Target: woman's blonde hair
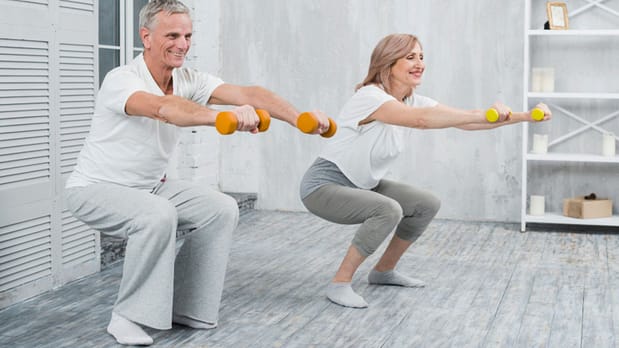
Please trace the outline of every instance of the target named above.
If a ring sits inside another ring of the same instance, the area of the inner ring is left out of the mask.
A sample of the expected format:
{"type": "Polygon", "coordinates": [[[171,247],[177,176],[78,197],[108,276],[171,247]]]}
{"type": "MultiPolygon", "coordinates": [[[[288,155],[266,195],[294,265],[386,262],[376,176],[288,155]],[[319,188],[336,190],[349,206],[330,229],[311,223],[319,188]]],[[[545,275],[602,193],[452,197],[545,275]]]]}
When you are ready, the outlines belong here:
{"type": "MultiPolygon", "coordinates": [[[[406,56],[412,51],[414,47],[419,41],[416,36],[409,34],[390,34],[379,41],[372,53],[368,73],[364,80],[356,86],[355,91],[364,86],[372,84],[376,84],[382,87],[387,93],[391,94],[390,77],[391,67],[395,64],[397,60],[406,56]]],[[[412,90],[405,96],[408,97],[412,92],[412,90]]]]}

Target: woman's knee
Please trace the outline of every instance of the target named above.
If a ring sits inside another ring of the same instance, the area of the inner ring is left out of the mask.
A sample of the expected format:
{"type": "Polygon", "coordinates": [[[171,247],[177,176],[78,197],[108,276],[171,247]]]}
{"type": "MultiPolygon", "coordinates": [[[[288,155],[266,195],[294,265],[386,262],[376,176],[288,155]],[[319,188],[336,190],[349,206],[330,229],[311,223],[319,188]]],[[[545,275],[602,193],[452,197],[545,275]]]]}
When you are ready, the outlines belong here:
{"type": "Polygon", "coordinates": [[[356,234],[353,240],[353,244],[361,254],[367,257],[375,252],[382,243],[403,218],[403,212],[402,208],[397,201],[389,199],[382,202],[376,206],[373,216],[364,222],[356,234]]]}
{"type": "Polygon", "coordinates": [[[392,199],[387,199],[380,203],[377,207],[375,212],[375,216],[386,224],[388,225],[395,226],[402,220],[403,216],[403,210],[400,204],[396,201],[392,199]]]}
{"type": "Polygon", "coordinates": [[[424,210],[427,211],[428,215],[430,215],[435,216],[438,212],[440,210],[441,204],[441,200],[437,197],[431,194],[429,194],[427,198],[424,202],[424,210]]]}

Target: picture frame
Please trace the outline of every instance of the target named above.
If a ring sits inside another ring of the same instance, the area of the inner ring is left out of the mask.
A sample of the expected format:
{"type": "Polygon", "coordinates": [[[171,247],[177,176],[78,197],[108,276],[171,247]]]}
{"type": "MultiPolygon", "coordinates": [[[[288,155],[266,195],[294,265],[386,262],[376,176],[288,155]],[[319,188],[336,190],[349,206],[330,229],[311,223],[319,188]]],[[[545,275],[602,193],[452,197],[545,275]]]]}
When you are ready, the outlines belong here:
{"type": "Polygon", "coordinates": [[[546,6],[548,19],[549,29],[554,30],[566,30],[569,28],[567,7],[565,2],[547,2],[546,6]]]}

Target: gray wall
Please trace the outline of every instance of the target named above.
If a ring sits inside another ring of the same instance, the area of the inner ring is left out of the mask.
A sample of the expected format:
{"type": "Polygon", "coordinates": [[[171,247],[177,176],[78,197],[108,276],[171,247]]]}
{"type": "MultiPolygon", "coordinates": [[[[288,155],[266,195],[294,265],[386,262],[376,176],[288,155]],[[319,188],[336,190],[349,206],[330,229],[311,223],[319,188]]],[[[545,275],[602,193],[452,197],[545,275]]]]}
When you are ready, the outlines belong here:
{"type": "MultiPolygon", "coordinates": [[[[417,92],[429,96],[444,104],[461,108],[485,108],[498,99],[518,110],[522,108],[524,3],[520,1],[502,1],[392,0],[388,1],[364,0],[288,0],[267,0],[255,1],[227,0],[218,2],[211,12],[198,12],[197,19],[206,17],[219,18],[217,52],[210,52],[208,71],[214,71],[229,83],[263,85],[288,99],[302,111],[319,108],[334,117],[353,92],[354,87],[365,75],[371,51],[380,38],[394,32],[415,33],[422,41],[427,66],[423,84],[417,92]],[[212,63],[220,63],[215,69],[212,63]]],[[[438,217],[468,220],[519,221],[521,177],[521,125],[516,125],[489,131],[468,132],[455,129],[418,131],[390,176],[430,190],[444,201],[438,217]]],[[[305,135],[281,122],[274,121],[268,133],[257,135],[242,134],[220,138],[219,185],[223,191],[258,192],[258,208],[281,210],[305,210],[298,197],[299,180],[325,143],[321,137],[305,135]]]]}

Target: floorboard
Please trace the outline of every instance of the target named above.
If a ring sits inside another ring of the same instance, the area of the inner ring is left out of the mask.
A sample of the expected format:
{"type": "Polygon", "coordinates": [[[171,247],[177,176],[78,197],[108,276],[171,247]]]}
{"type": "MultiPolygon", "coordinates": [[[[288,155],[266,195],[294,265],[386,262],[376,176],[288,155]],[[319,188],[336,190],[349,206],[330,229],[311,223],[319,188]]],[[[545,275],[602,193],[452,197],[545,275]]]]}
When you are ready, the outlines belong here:
{"type": "MultiPolygon", "coordinates": [[[[268,211],[249,211],[244,214],[234,237],[221,307],[219,327],[213,330],[194,330],[179,326],[163,331],[147,329],[156,341],[153,347],[522,347],[616,347],[619,341],[619,234],[582,231],[540,230],[521,233],[517,224],[467,222],[444,220],[435,220],[404,257],[398,268],[402,272],[427,282],[426,288],[416,289],[369,285],[366,277],[385,245],[362,265],[353,282],[353,288],[370,303],[368,309],[349,309],[334,304],[325,299],[324,290],[333,275],[357,227],[332,224],[307,213],[268,211]]],[[[115,340],[105,332],[123,268],[120,262],[101,272],[0,311],[0,347],[116,347],[115,340]]]]}

